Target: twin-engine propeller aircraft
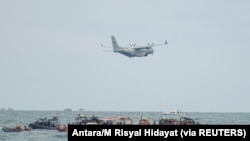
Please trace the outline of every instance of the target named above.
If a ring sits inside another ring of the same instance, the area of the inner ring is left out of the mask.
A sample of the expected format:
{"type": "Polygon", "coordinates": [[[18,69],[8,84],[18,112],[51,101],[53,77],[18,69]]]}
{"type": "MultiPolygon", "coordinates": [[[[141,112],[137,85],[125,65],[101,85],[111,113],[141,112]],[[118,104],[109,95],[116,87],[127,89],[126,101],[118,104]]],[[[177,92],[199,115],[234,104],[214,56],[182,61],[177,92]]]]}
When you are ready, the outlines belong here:
{"type": "Polygon", "coordinates": [[[123,47],[119,46],[117,41],[115,37],[115,36],[112,35],[111,38],[112,43],[113,47],[113,52],[117,53],[117,52],[122,54],[128,57],[144,57],[150,54],[153,54],[154,50],[153,51],[153,47],[157,46],[166,45],[167,43],[167,41],[164,42],[166,43],[160,44],[152,44],[154,43],[150,44],[148,42],[148,45],[144,46],[135,46],[135,44],[130,44],[130,47],[123,47]]]}

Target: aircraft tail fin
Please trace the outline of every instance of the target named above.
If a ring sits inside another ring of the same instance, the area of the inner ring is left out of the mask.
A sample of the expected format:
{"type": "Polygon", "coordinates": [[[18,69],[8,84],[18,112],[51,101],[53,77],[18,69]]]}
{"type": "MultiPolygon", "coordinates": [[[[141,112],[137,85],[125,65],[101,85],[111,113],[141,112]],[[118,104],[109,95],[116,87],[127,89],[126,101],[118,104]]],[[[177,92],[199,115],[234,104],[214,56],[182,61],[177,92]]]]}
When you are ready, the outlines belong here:
{"type": "Polygon", "coordinates": [[[118,43],[116,39],[115,36],[112,35],[111,37],[113,48],[113,50],[114,52],[120,49],[122,48],[118,45],[118,43]]]}

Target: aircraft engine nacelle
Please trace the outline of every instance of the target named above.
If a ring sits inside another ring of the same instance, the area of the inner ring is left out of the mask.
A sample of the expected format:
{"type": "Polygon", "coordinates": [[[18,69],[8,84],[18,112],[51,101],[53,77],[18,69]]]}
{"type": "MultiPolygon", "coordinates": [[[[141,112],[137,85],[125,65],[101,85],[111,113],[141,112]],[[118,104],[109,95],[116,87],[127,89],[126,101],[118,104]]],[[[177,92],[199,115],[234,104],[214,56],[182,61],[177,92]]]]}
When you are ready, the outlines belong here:
{"type": "Polygon", "coordinates": [[[141,57],[146,56],[150,54],[153,54],[154,50],[151,48],[146,48],[148,49],[144,49],[138,50],[136,54],[138,54],[135,56],[141,57]]]}

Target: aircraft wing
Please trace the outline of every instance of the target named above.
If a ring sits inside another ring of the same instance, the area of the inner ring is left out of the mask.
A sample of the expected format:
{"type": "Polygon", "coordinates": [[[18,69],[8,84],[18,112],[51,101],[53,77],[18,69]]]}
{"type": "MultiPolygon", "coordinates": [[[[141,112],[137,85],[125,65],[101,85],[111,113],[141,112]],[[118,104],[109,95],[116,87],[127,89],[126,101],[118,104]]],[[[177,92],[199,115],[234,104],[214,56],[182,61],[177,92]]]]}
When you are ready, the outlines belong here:
{"type": "Polygon", "coordinates": [[[166,39],[165,42],[161,44],[153,44],[151,45],[152,47],[165,45],[168,44],[168,43],[166,39]]]}
{"type": "Polygon", "coordinates": [[[167,40],[162,44],[155,44],[151,43],[153,44],[149,44],[146,46],[137,46],[133,48],[140,50],[138,49],[151,48],[156,46],[160,46],[168,44],[167,40]]]}

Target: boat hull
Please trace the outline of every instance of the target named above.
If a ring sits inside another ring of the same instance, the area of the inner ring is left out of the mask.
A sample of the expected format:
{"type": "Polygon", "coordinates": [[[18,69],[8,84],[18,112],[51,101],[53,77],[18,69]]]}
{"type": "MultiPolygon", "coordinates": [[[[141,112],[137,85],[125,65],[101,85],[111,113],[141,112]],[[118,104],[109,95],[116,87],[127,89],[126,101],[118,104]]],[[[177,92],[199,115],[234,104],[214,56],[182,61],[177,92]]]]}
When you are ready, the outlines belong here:
{"type": "Polygon", "coordinates": [[[16,128],[4,127],[1,129],[5,132],[20,132],[22,130],[16,130],[16,128]]]}
{"type": "Polygon", "coordinates": [[[56,127],[51,127],[45,126],[38,124],[34,123],[30,123],[28,126],[33,129],[43,129],[52,130],[56,130],[56,127]]]}

